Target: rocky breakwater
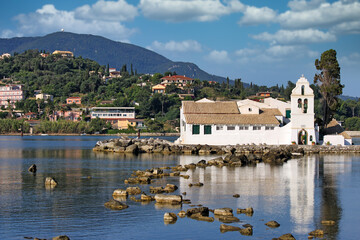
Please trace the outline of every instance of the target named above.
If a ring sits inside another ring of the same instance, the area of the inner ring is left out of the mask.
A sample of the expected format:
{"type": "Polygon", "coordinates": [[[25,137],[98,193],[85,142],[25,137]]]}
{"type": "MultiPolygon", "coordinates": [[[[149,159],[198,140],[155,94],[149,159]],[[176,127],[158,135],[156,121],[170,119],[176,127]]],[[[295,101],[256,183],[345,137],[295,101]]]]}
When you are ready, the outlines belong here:
{"type": "MultiPolygon", "coordinates": [[[[211,154],[224,155],[225,159],[215,159],[207,164],[209,165],[224,166],[240,166],[254,164],[261,162],[279,164],[285,162],[291,158],[297,156],[303,156],[305,152],[303,148],[296,145],[283,145],[279,146],[261,145],[212,146],[206,145],[179,145],[165,140],[149,138],[150,139],[142,139],[122,137],[103,141],[98,141],[93,149],[95,151],[121,153],[134,153],[132,154],[149,153],[176,154],[193,154],[204,155],[211,154]]],[[[144,182],[149,180],[144,178],[144,182]]]]}

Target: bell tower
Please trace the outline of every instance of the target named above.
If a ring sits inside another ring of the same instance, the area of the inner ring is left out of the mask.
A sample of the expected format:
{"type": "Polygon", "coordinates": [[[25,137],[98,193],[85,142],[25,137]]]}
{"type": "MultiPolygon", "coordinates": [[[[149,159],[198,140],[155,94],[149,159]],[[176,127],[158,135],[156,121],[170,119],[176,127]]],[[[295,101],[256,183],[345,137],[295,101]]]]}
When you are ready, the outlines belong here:
{"type": "Polygon", "coordinates": [[[315,132],[314,121],[314,94],[307,79],[302,75],[298,80],[295,87],[292,91],[291,98],[291,135],[291,141],[294,141],[298,144],[306,145],[310,145],[314,142],[317,143],[317,136],[315,132]]]}

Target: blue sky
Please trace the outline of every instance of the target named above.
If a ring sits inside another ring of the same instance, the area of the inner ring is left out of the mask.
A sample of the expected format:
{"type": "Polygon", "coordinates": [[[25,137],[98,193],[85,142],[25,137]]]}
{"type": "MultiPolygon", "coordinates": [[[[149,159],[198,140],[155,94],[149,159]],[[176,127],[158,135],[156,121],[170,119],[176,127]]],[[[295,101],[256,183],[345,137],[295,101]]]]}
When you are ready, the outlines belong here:
{"type": "Polygon", "coordinates": [[[174,61],[192,62],[209,73],[232,78],[241,78],[245,82],[268,86],[286,84],[289,80],[295,82],[303,74],[312,83],[316,71],[314,65],[315,59],[320,57],[322,52],[332,48],[336,50],[339,63],[341,67],[341,81],[345,86],[343,94],[360,97],[360,0],[293,0],[289,1],[278,0],[133,0],[106,1],[102,0],[78,0],[74,1],[54,0],[13,0],[2,1],[0,12],[0,37],[7,38],[18,36],[41,36],[64,29],[69,32],[99,35],[118,41],[127,42],[153,50],[174,61]]]}

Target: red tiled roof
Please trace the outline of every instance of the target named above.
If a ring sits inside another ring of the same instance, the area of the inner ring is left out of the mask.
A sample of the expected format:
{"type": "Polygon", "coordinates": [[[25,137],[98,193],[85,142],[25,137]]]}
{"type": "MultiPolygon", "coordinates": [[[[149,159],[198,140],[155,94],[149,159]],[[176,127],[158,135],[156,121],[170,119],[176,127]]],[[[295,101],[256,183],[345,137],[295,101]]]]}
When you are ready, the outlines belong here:
{"type": "Polygon", "coordinates": [[[160,79],[165,80],[172,81],[181,80],[185,80],[190,81],[194,79],[185,76],[179,75],[175,75],[173,76],[166,76],[160,79]]]}

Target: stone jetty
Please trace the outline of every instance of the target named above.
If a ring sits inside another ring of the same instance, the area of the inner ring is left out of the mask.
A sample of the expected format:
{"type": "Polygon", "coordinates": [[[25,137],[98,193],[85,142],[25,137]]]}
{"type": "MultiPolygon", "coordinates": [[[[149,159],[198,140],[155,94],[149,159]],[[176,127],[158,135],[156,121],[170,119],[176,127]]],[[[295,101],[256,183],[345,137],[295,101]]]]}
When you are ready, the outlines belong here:
{"type": "Polygon", "coordinates": [[[270,163],[282,163],[293,157],[300,157],[307,154],[332,154],[355,153],[360,153],[360,145],[340,146],[314,145],[308,145],[304,146],[300,145],[267,145],[263,144],[259,145],[231,145],[221,146],[199,145],[187,145],[175,144],[167,140],[150,138],[146,139],[131,138],[125,137],[118,137],[120,138],[106,140],[102,141],[98,141],[92,151],[123,153],[135,153],[133,154],[148,153],[177,154],[183,154],[206,155],[212,154],[216,155],[226,155],[226,159],[214,159],[207,164],[212,165],[221,166],[230,161],[232,166],[238,166],[261,162],[270,163]]]}

